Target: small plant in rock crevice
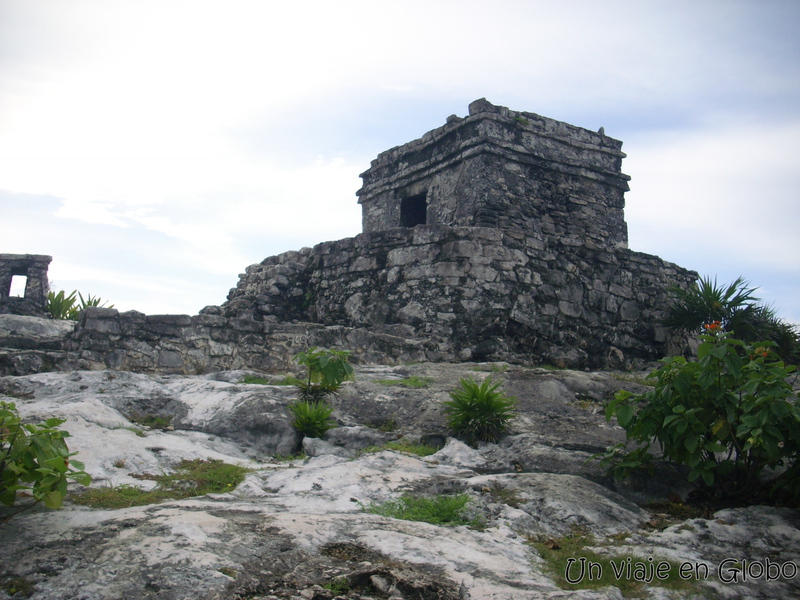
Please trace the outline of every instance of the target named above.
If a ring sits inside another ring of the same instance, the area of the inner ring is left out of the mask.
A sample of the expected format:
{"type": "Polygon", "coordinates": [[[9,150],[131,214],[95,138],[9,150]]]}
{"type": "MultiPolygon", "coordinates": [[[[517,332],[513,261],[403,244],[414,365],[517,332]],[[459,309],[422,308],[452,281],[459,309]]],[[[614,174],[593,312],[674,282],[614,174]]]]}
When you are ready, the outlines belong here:
{"type": "Polygon", "coordinates": [[[396,441],[388,442],[381,446],[369,446],[360,452],[364,454],[371,453],[380,452],[384,450],[391,450],[404,453],[417,455],[422,457],[434,454],[438,451],[438,448],[424,443],[415,443],[403,439],[396,441]]]}
{"type": "Polygon", "coordinates": [[[131,413],[128,418],[131,422],[153,429],[165,430],[171,427],[172,416],[170,415],[165,416],[150,414],[131,413]]]}
{"type": "Polygon", "coordinates": [[[295,359],[299,364],[307,366],[307,376],[305,381],[296,384],[302,401],[318,401],[323,399],[328,395],[337,392],[343,382],[351,377],[354,371],[349,361],[350,351],[338,350],[320,349],[313,347],[296,355],[295,359]]]}
{"type": "Polygon", "coordinates": [[[490,377],[480,383],[471,378],[462,378],[458,388],[450,393],[451,400],[443,402],[447,423],[456,436],[471,444],[479,442],[496,442],[507,429],[507,424],[514,415],[515,399],[507,396],[500,390],[502,384],[493,382],[490,377]]]}
{"type": "Polygon", "coordinates": [[[336,422],[330,416],[334,409],[323,400],[312,401],[304,400],[300,400],[289,405],[288,409],[292,415],[291,425],[300,433],[307,437],[318,438],[322,436],[326,431],[336,427],[336,422]]]}
{"type": "Polygon", "coordinates": [[[156,487],[148,491],[132,485],[123,485],[88,489],[80,494],[73,495],[71,499],[76,503],[98,508],[120,508],[157,503],[170,499],[180,499],[212,493],[223,493],[231,491],[243,481],[249,469],[241,466],[229,464],[219,460],[208,460],[197,459],[181,461],[173,472],[159,475],[141,474],[136,478],[156,481],[156,487]]]}
{"type": "Polygon", "coordinates": [[[64,320],[78,320],[81,311],[89,307],[114,308],[114,305],[107,306],[100,298],[89,294],[84,298],[81,293],[76,290],[67,295],[63,290],[56,292],[49,292],[47,296],[45,308],[53,319],[64,320]]]}
{"type": "Polygon", "coordinates": [[[284,376],[278,379],[274,379],[253,375],[248,375],[243,378],[242,383],[249,384],[285,386],[297,386],[300,381],[294,377],[290,376],[284,376]]]}
{"type": "Polygon", "coordinates": [[[421,389],[428,388],[433,382],[433,378],[429,377],[422,377],[414,375],[401,379],[397,379],[377,380],[378,384],[391,387],[396,386],[415,389],[421,389]]]}
{"type": "Polygon", "coordinates": [[[417,496],[410,494],[405,494],[396,500],[371,505],[364,508],[369,512],[388,517],[405,520],[425,522],[436,525],[467,525],[475,527],[483,526],[481,520],[469,515],[466,509],[470,499],[467,494],[432,496],[417,496]]]}

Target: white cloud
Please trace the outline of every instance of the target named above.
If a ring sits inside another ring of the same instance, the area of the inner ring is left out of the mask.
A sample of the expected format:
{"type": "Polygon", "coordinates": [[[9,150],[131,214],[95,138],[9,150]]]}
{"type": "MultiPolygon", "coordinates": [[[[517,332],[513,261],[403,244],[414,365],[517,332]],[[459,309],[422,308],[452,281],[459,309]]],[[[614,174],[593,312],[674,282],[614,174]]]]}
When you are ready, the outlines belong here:
{"type": "Polygon", "coordinates": [[[111,292],[128,295],[136,287],[150,296],[129,296],[150,310],[188,312],[220,299],[239,271],[269,254],[358,233],[361,215],[354,194],[373,154],[417,137],[478,97],[596,129],[601,125],[626,143],[623,170],[633,176],[627,211],[633,248],[656,253],[692,268],[731,260],[760,274],[765,268],[796,274],[800,138],[800,45],[794,30],[800,13],[791,3],[643,2],[564,1],[555,3],[503,0],[490,5],[476,0],[225,2],[141,0],[112,2],[89,0],[43,4],[0,1],[0,190],[18,193],[17,201],[48,194],[58,206],[43,225],[26,229],[23,215],[8,226],[0,241],[11,253],[36,245],[69,265],[85,264],[99,280],[138,282],[111,292]],[[78,253],[76,242],[102,251],[78,253]],[[207,289],[212,284],[224,287],[216,296],[207,289]],[[203,279],[192,284],[183,273],[203,279]]]}

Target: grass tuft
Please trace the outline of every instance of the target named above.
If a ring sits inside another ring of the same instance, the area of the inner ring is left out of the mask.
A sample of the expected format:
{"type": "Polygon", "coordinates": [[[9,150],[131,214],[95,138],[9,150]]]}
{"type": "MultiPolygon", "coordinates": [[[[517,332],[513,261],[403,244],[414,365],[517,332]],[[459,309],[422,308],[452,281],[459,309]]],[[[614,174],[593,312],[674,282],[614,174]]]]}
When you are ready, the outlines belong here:
{"type": "Polygon", "coordinates": [[[140,474],[140,478],[156,481],[157,485],[153,490],[147,491],[132,485],[124,485],[99,488],[90,488],[71,497],[74,502],[96,508],[120,508],[157,503],[169,499],[179,499],[213,493],[224,493],[232,490],[242,482],[249,469],[240,466],[228,464],[218,460],[196,460],[183,460],[173,473],[158,475],[140,474]]]}
{"type": "Polygon", "coordinates": [[[436,453],[439,449],[430,445],[422,443],[413,443],[403,439],[386,443],[380,446],[370,446],[360,451],[364,454],[380,452],[384,450],[392,450],[405,453],[412,454],[419,456],[429,456],[436,453]]]}
{"type": "Polygon", "coordinates": [[[271,385],[282,386],[292,386],[302,382],[296,378],[288,375],[281,378],[275,379],[252,375],[248,375],[243,378],[242,382],[246,384],[271,385]]]}
{"type": "Polygon", "coordinates": [[[687,590],[692,588],[694,581],[680,578],[678,563],[652,557],[646,558],[629,554],[611,555],[598,552],[590,547],[599,545],[591,535],[577,531],[570,535],[560,538],[532,541],[531,543],[546,562],[558,586],[565,590],[597,589],[613,586],[618,588],[625,598],[641,597],[645,590],[645,585],[664,587],[679,590],[687,590]],[[661,564],[665,565],[661,572],[662,578],[656,575],[656,568],[661,564]]]}
{"type": "Polygon", "coordinates": [[[430,387],[434,380],[430,377],[420,377],[415,375],[401,379],[386,379],[377,381],[378,384],[391,387],[394,386],[398,386],[415,389],[421,389],[430,387]]]}
{"type": "Polygon", "coordinates": [[[448,525],[452,526],[465,525],[481,528],[482,524],[479,519],[471,518],[465,513],[470,498],[467,494],[435,496],[416,496],[409,494],[405,494],[396,500],[372,505],[365,508],[368,512],[392,518],[405,520],[426,522],[436,525],[448,525]]]}

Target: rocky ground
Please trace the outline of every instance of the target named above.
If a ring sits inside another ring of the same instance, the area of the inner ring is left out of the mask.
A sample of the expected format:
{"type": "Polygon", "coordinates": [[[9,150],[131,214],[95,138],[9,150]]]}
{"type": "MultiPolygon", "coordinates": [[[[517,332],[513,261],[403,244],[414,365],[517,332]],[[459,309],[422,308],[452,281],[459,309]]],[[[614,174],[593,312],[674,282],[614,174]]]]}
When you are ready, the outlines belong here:
{"type": "Polygon", "coordinates": [[[0,597],[47,599],[309,599],[506,600],[551,598],[618,599],[626,595],[650,598],[800,598],[800,512],[761,506],[695,514],[663,500],[685,500],[689,491],[676,470],[662,465],[655,474],[617,485],[589,457],[624,439],[624,431],[604,419],[602,405],[617,389],[644,390],[631,376],[470,364],[421,364],[401,367],[362,366],[333,402],[338,426],[322,440],[300,440],[290,426],[285,407],[296,397],[292,386],[243,384],[244,371],[193,377],[148,375],[109,371],[87,371],[0,378],[0,399],[15,402],[25,418],[64,417],[70,445],[93,478],[93,487],[154,484],[135,475],[170,471],[183,459],[219,459],[253,469],[241,485],[227,493],[114,510],[91,508],[68,501],[63,510],[29,509],[0,523],[0,597]],[[499,443],[472,448],[448,436],[440,404],[463,376],[491,376],[503,381],[505,391],[518,398],[518,412],[509,435],[499,443]],[[616,586],[577,590],[560,588],[545,556],[545,548],[556,549],[574,539],[584,539],[585,551],[627,564],[644,568],[669,560],[686,567],[687,581],[677,588],[660,587],[657,577],[636,589],[616,586]],[[381,516],[364,509],[407,494],[437,496],[467,492],[473,525],[442,526],[381,516]],[[425,457],[379,447],[398,438],[432,444],[441,450],[425,457]],[[168,429],[148,429],[134,422],[149,414],[171,419],[168,429]],[[427,389],[390,385],[410,376],[430,379],[427,389]],[[745,567],[746,581],[734,576],[733,568],[745,567]],[[306,457],[287,459],[303,447],[306,457]]]}

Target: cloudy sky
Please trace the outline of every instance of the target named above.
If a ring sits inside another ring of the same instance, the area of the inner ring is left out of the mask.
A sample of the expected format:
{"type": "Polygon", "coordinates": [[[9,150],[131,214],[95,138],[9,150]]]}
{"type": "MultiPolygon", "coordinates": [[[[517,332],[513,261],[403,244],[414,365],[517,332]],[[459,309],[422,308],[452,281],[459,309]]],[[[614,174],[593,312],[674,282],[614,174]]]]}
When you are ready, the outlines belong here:
{"type": "Polygon", "coordinates": [[[274,254],[360,233],[359,176],[379,152],[417,138],[480,98],[606,133],[624,142],[623,171],[632,177],[626,209],[631,249],[651,253],[727,283],[742,275],[789,321],[800,323],[800,23],[800,2],[789,0],[734,1],[496,0],[352,1],[0,0],[0,252],[53,255],[50,277],[55,289],[79,290],[144,313],[195,313],[206,305],[222,303],[246,266],[274,254]]]}

